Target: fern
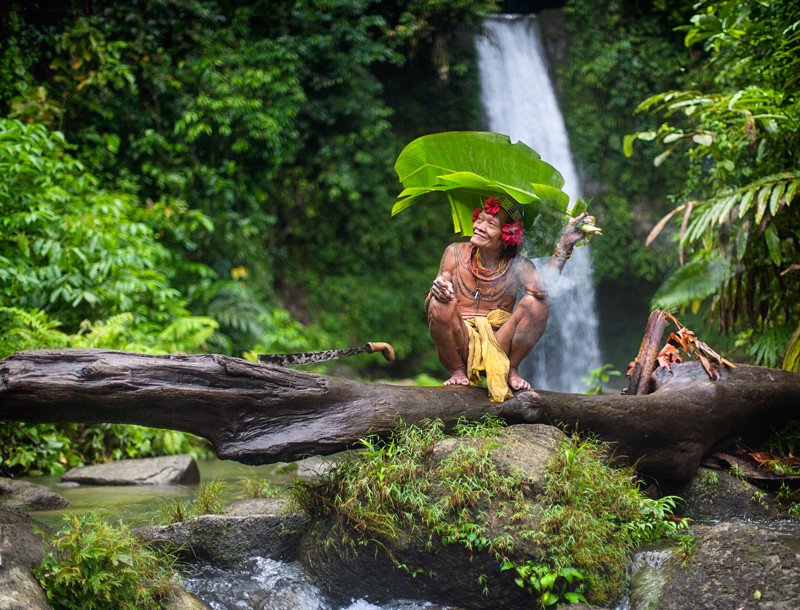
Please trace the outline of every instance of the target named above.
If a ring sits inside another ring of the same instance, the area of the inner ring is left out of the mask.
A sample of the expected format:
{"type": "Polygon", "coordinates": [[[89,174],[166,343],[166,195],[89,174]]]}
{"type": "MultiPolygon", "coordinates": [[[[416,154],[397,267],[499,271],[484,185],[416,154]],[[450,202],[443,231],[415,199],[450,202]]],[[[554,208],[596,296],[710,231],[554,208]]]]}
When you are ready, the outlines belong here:
{"type": "Polygon", "coordinates": [[[60,325],[58,321],[50,319],[46,312],[38,309],[27,310],[15,307],[0,307],[0,324],[3,328],[0,332],[0,355],[4,356],[20,350],[59,347],[66,347],[69,343],[69,337],[58,329],[60,325]]]}
{"type": "Polygon", "coordinates": [[[184,316],[174,321],[158,335],[158,346],[168,352],[180,351],[185,352],[195,351],[204,348],[207,340],[218,330],[219,326],[218,322],[210,317],[202,316],[184,316]]]}

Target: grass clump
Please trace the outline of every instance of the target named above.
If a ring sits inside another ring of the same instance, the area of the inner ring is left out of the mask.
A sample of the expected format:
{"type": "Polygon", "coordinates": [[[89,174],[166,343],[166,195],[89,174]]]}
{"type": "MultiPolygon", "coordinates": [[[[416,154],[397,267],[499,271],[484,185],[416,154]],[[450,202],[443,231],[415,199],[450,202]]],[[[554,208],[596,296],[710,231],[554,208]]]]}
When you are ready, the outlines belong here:
{"type": "MultiPolygon", "coordinates": [[[[498,570],[512,570],[518,585],[528,590],[541,608],[562,602],[588,601],[600,604],[608,602],[623,589],[628,552],[644,542],[678,534],[685,523],[669,520],[676,499],[649,500],[639,492],[633,469],[614,469],[607,464],[607,447],[595,441],[569,438],[560,443],[544,477],[544,490],[536,498],[525,473],[500,471],[491,453],[503,441],[497,437],[504,423],[490,418],[478,423],[459,423],[454,435],[461,438],[447,454],[433,449],[446,438],[441,421],[399,427],[389,439],[369,438],[361,440],[362,449],[329,474],[309,482],[300,482],[291,489],[293,499],[315,518],[335,527],[335,535],[326,537],[329,544],[363,545],[371,541],[387,551],[397,566],[417,575],[423,566],[409,566],[393,556],[392,543],[399,541],[405,531],[427,537],[429,544],[458,545],[474,553],[486,553],[497,562],[498,570]]],[[[487,592],[488,578],[482,574],[479,581],[487,592]]]]}
{"type": "Polygon", "coordinates": [[[247,499],[266,499],[279,497],[282,491],[281,487],[277,486],[266,479],[256,476],[248,476],[240,479],[239,483],[243,497],[247,499]]]}
{"type": "Polygon", "coordinates": [[[174,499],[166,501],[159,507],[160,521],[164,524],[179,523],[191,518],[207,514],[220,514],[223,508],[222,497],[224,486],[218,481],[208,481],[200,486],[197,497],[193,500],[174,499]]]}
{"type": "Polygon", "coordinates": [[[82,516],[68,515],[64,517],[65,527],[52,536],[52,550],[46,555],[41,564],[32,570],[43,588],[51,605],[56,609],[104,610],[110,608],[143,610],[160,608],[162,599],[175,585],[175,558],[170,554],[137,541],[126,525],[110,525],[99,511],[82,516]]]}

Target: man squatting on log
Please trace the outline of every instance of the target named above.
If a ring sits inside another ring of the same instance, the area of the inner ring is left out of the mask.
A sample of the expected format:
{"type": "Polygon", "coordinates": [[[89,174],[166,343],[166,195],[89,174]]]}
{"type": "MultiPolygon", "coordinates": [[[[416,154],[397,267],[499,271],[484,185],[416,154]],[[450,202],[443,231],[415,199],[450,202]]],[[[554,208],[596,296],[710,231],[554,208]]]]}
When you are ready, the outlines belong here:
{"type": "MultiPolygon", "coordinates": [[[[466,385],[479,383],[481,370],[486,372],[490,401],[501,402],[513,396],[510,390],[526,390],[532,387],[518,372],[518,365],[539,340],[546,329],[549,306],[540,275],[531,261],[519,253],[523,230],[521,209],[515,202],[489,196],[482,208],[476,208],[473,214],[473,234],[468,242],[456,242],[447,247],[442,257],[439,272],[425,301],[431,336],[437,348],[439,359],[451,375],[443,385],[466,385]],[[517,302],[519,291],[524,290],[522,298],[517,302]]],[[[579,226],[589,214],[583,213],[569,221],[547,266],[554,274],[560,274],[575,246],[585,235],[579,226]]]]}

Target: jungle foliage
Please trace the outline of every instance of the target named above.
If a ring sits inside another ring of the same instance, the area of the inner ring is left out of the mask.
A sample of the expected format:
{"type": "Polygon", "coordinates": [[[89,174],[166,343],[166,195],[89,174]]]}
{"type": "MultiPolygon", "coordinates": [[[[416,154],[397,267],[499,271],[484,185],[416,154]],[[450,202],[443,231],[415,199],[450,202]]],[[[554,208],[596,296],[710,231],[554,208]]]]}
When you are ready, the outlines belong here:
{"type": "Polygon", "coordinates": [[[798,259],[800,232],[797,191],[800,184],[800,78],[797,67],[800,50],[800,9],[795,4],[779,1],[724,1],[699,3],[689,25],[683,27],[686,47],[704,51],[704,61],[689,73],[688,88],[660,93],[643,101],[637,110],[665,117],[661,127],[633,134],[625,141],[628,155],[634,139],[658,142],[662,150],[655,160],[656,166],[678,157],[689,167],[685,179],[676,183],[672,193],[679,204],[653,230],[652,238],[673,218],[677,229],[670,232],[678,246],[682,266],[667,279],[653,298],[654,306],[690,306],[697,309],[703,301],[711,301],[710,313],[722,330],[737,333],[737,342],[746,348],[753,363],[800,370],[800,263],[798,259]]]}
{"type": "MultiPolygon", "coordinates": [[[[404,143],[432,128],[478,129],[477,85],[470,39],[458,33],[478,26],[481,15],[496,8],[490,0],[445,3],[423,0],[380,3],[367,0],[278,1],[196,0],[107,0],[48,2],[13,0],[0,7],[0,187],[0,355],[39,347],[106,347],[146,352],[211,351],[251,357],[254,352],[297,351],[382,339],[392,341],[408,368],[433,370],[435,362],[420,304],[449,234],[434,210],[389,222],[389,209],[398,189],[391,163],[404,143]],[[406,111],[423,99],[424,114],[406,111]]],[[[58,471],[83,461],[150,452],[167,445],[188,448],[186,442],[156,431],[122,432],[123,428],[14,425],[1,426],[2,470],[58,471]]]]}
{"type": "Polygon", "coordinates": [[[627,158],[622,154],[624,134],[647,128],[647,118],[631,112],[642,99],[656,91],[677,87],[681,79],[681,68],[688,58],[680,34],[673,29],[684,23],[691,13],[692,0],[676,2],[659,1],[648,3],[619,1],[599,3],[588,0],[569,0],[564,8],[564,25],[567,41],[559,70],[563,91],[561,99],[573,150],[584,173],[584,190],[604,234],[592,243],[592,258],[595,275],[600,282],[623,284],[631,280],[644,285],[656,282],[666,270],[668,248],[653,250],[641,246],[652,225],[669,209],[667,185],[679,177],[683,168],[677,166],[669,174],[654,169],[650,159],[644,156],[627,158]]]}

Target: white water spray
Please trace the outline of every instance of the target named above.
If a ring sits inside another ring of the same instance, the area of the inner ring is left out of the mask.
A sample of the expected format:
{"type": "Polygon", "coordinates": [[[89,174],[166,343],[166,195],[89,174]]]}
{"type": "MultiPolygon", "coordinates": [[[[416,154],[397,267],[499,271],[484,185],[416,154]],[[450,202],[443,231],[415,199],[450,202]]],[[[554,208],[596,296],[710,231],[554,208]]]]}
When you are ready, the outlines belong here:
{"type": "MultiPolygon", "coordinates": [[[[477,39],[481,88],[481,100],[489,130],[509,135],[513,141],[522,141],[536,150],[543,160],[554,166],[565,179],[564,189],[573,203],[580,195],[579,182],[570,149],[567,133],[548,72],[535,17],[526,15],[501,15],[487,18],[484,23],[486,34],[477,39]]],[[[520,366],[520,371],[536,388],[570,392],[582,392],[586,388],[581,378],[600,365],[594,291],[588,247],[576,248],[558,281],[546,281],[551,310],[546,332],[539,343],[520,366]]],[[[541,269],[548,259],[538,259],[535,264],[541,269]]]]}

